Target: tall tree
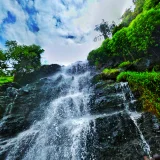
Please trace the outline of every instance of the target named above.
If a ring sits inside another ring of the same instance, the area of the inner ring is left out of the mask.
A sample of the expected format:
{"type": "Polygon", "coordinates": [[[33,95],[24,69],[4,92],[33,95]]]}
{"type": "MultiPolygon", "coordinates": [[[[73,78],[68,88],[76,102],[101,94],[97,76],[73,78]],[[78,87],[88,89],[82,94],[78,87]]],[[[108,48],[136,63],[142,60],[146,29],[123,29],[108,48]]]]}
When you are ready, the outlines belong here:
{"type": "Polygon", "coordinates": [[[7,49],[6,54],[7,58],[15,71],[19,73],[29,73],[37,69],[41,66],[41,55],[44,51],[40,46],[36,45],[32,44],[34,45],[25,46],[27,45],[18,45],[16,41],[7,41],[6,44],[7,49]]]}
{"type": "Polygon", "coordinates": [[[94,30],[101,33],[101,34],[94,38],[94,41],[98,41],[96,40],[101,39],[102,36],[104,39],[108,38],[112,35],[112,31],[116,25],[114,21],[113,20],[112,24],[108,24],[108,22],[106,22],[103,18],[102,21],[99,25],[96,25],[94,30]]]}
{"type": "Polygon", "coordinates": [[[1,76],[5,75],[4,71],[8,68],[6,61],[6,57],[2,50],[0,48],[0,76],[1,76]]]}

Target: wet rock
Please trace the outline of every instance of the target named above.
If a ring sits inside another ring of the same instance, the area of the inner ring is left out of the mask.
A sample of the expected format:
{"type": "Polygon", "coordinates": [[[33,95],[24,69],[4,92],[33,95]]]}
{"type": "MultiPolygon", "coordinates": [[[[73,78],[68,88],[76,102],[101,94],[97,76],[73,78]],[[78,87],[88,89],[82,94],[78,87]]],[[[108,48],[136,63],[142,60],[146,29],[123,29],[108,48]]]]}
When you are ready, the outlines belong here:
{"type": "Polygon", "coordinates": [[[29,126],[25,123],[24,125],[25,117],[23,117],[20,115],[7,115],[9,116],[5,116],[2,120],[1,118],[0,127],[0,133],[1,137],[2,135],[6,137],[7,136],[12,135],[13,137],[16,133],[21,131],[28,127],[29,126]]]}
{"type": "Polygon", "coordinates": [[[58,72],[59,70],[60,72],[61,66],[57,64],[52,64],[50,65],[44,65],[39,69],[31,73],[25,74],[26,75],[19,74],[15,75],[14,80],[16,82],[20,84],[20,85],[24,85],[35,82],[36,81],[40,79],[40,78],[44,78],[45,77],[50,76],[58,72]]]}
{"type": "Polygon", "coordinates": [[[17,89],[21,88],[21,86],[17,83],[13,82],[11,83],[7,83],[1,86],[0,87],[0,92],[5,92],[7,88],[11,87],[17,89]]]}
{"type": "Polygon", "coordinates": [[[50,81],[50,78],[45,78],[35,82],[37,83],[30,84],[18,89],[9,86],[5,88],[3,92],[1,90],[0,95],[0,123],[1,121],[0,130],[0,135],[11,137],[22,131],[27,129],[33,122],[39,120],[43,118],[45,111],[49,104],[51,100],[57,97],[61,90],[57,87],[55,86],[55,82],[50,81]],[[54,87],[50,87],[51,84],[54,87]],[[53,92],[53,94],[49,93],[53,92]]]}
{"type": "Polygon", "coordinates": [[[156,153],[160,154],[160,122],[155,116],[150,113],[143,113],[142,117],[138,120],[138,123],[143,134],[151,149],[151,155],[154,155],[156,153]]]}
{"type": "Polygon", "coordinates": [[[94,153],[92,154],[88,154],[87,159],[93,159],[93,158],[97,160],[120,160],[124,159],[129,160],[133,159],[137,160],[142,159],[142,157],[144,153],[143,149],[141,147],[139,134],[137,129],[135,125],[127,113],[123,112],[121,113],[116,113],[112,115],[101,118],[96,119],[94,123],[93,122],[90,124],[95,126],[94,130],[89,132],[87,142],[87,149],[88,153],[94,153]],[[90,132],[91,132],[95,133],[93,137],[90,136],[90,132]]]}
{"type": "Polygon", "coordinates": [[[7,96],[12,97],[14,98],[18,93],[17,89],[13,87],[8,87],[6,90],[7,96]]]}

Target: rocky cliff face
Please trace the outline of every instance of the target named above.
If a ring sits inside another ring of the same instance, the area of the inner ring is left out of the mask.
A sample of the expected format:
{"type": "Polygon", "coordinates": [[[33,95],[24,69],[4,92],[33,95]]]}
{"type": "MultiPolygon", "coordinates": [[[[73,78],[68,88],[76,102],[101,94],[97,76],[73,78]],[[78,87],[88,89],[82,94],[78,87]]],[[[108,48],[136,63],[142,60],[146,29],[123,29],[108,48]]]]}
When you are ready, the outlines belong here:
{"type": "Polygon", "coordinates": [[[151,155],[156,153],[160,153],[160,138],[159,140],[160,134],[160,124],[157,118],[149,113],[142,113],[141,110],[142,105],[137,101],[135,99],[131,92],[127,83],[115,83],[111,81],[101,81],[95,85],[94,93],[91,99],[91,110],[92,114],[100,114],[100,116],[96,118],[94,122],[91,123],[91,130],[88,136],[88,153],[95,153],[93,154],[88,154],[88,159],[109,160],[141,160],[143,156],[149,154],[151,155]],[[94,136],[90,136],[91,132],[94,136]]]}
{"type": "MultiPolygon", "coordinates": [[[[160,153],[160,124],[156,117],[148,113],[143,113],[139,112],[141,109],[141,104],[135,100],[127,84],[128,83],[116,83],[113,81],[102,81],[91,85],[92,93],[87,104],[89,107],[91,119],[89,123],[89,128],[86,137],[80,137],[83,139],[85,138],[85,151],[81,155],[87,160],[91,159],[100,160],[141,160],[144,154],[149,154],[160,153]]],[[[66,90],[62,89],[70,87],[67,81],[63,85],[58,85],[62,79],[63,74],[53,81],[51,77],[41,79],[34,83],[29,84],[23,87],[13,85],[2,87],[0,89],[0,140],[0,159],[5,160],[8,153],[14,144],[10,143],[10,139],[13,139],[17,137],[19,133],[22,133],[27,130],[36,122],[41,121],[44,117],[45,110],[48,108],[50,102],[57,98],[61,95],[65,95],[66,90]]],[[[18,160],[23,159],[24,154],[29,146],[25,146],[17,151],[16,157],[12,158],[18,160]]],[[[73,74],[77,72],[73,67],[72,70],[68,70],[70,77],[69,81],[75,81],[73,74]]],[[[80,85],[80,92],[84,85],[80,85]]],[[[31,143],[28,139],[27,144],[31,143]]]]}

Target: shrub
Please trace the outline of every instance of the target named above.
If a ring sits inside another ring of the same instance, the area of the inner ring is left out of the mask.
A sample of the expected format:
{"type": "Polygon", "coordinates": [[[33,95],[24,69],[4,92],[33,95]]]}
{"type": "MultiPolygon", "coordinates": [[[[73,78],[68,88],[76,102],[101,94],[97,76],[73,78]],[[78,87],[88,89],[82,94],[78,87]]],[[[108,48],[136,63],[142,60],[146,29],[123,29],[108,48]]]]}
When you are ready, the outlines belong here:
{"type": "Polygon", "coordinates": [[[140,100],[144,101],[143,102],[143,106],[144,110],[150,111],[151,112],[159,116],[160,116],[160,80],[160,73],[154,72],[121,72],[117,77],[117,81],[128,81],[129,84],[134,91],[139,91],[141,95],[140,100]]]}
{"type": "Polygon", "coordinates": [[[13,82],[13,77],[0,77],[0,86],[6,83],[13,82]]]}

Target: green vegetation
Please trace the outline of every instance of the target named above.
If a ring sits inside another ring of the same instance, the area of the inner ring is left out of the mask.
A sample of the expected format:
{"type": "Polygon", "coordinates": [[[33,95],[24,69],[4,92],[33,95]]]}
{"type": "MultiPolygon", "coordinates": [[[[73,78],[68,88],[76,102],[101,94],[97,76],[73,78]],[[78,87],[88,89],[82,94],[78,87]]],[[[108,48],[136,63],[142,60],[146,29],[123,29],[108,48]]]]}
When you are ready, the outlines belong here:
{"type": "Polygon", "coordinates": [[[20,74],[29,73],[37,69],[41,66],[41,60],[40,62],[41,56],[41,55],[44,51],[40,46],[34,45],[27,46],[25,45],[18,45],[16,41],[7,41],[6,43],[7,51],[6,49],[5,53],[7,57],[7,58],[12,66],[14,71],[17,73],[22,73],[20,74]]]}
{"type": "Polygon", "coordinates": [[[131,72],[127,71],[129,72],[121,72],[117,77],[117,81],[128,81],[128,82],[130,86],[134,91],[138,91],[140,94],[141,95],[140,100],[142,100],[143,104],[144,110],[149,111],[157,115],[158,116],[160,116],[160,80],[160,73],[158,72],[131,72]]]}
{"type": "Polygon", "coordinates": [[[109,69],[107,68],[103,70],[102,73],[106,74],[110,74],[117,73],[118,72],[119,74],[119,69],[109,69]]]}
{"type": "Polygon", "coordinates": [[[145,0],[144,7],[143,5],[143,10],[148,10],[152,8],[156,8],[159,7],[160,3],[159,0],[145,0]]]}
{"type": "Polygon", "coordinates": [[[120,63],[118,67],[119,68],[123,68],[128,66],[132,64],[130,61],[127,61],[120,63]]]}
{"type": "Polygon", "coordinates": [[[13,82],[13,77],[0,77],[0,86],[6,83],[13,82]]]}
{"type": "Polygon", "coordinates": [[[101,40],[101,37],[104,37],[104,39],[109,38],[110,35],[111,37],[112,33],[112,32],[115,27],[116,26],[114,20],[110,26],[107,21],[106,23],[103,18],[101,23],[102,24],[96,25],[94,30],[101,33],[100,34],[100,35],[94,38],[94,41],[96,41],[100,38],[101,40]]]}
{"type": "Polygon", "coordinates": [[[24,74],[33,72],[33,71],[38,69],[41,65],[41,55],[44,51],[41,47],[33,44],[34,45],[25,46],[27,45],[20,45],[15,41],[6,41],[6,50],[0,50],[0,75],[1,77],[0,84],[8,83],[13,81],[13,77],[9,77],[9,76],[18,75],[23,76],[24,74]]]}
{"type": "MultiPolygon", "coordinates": [[[[88,56],[88,60],[90,64],[95,65],[99,68],[107,65],[111,68],[121,68],[119,69],[106,69],[102,72],[98,78],[101,78],[102,80],[113,79],[113,81],[116,75],[118,81],[127,81],[132,89],[140,94],[140,99],[143,103],[144,110],[149,111],[155,114],[160,117],[160,71],[160,64],[159,66],[160,60],[160,4],[160,0],[133,0],[135,6],[134,10],[130,9],[126,9],[125,13],[121,16],[121,22],[118,26],[114,26],[111,30],[107,30],[112,32],[112,37],[108,36],[104,36],[105,39],[102,44],[99,48],[91,51],[88,56]],[[136,71],[153,71],[151,72],[134,72],[136,71]],[[123,68],[125,72],[121,72],[123,68]]],[[[106,35],[110,34],[110,32],[107,32],[106,35]]]]}
{"type": "Polygon", "coordinates": [[[126,12],[122,17],[122,21],[120,25],[115,27],[113,30],[114,34],[112,38],[106,38],[105,40],[99,48],[94,50],[89,53],[88,58],[88,59],[90,63],[95,65],[102,66],[107,63],[108,60],[113,58],[117,56],[118,57],[119,57],[124,61],[128,61],[132,60],[146,56],[155,56],[160,57],[159,55],[160,49],[160,3],[156,0],[137,0],[133,3],[136,5],[134,11],[129,10],[131,9],[126,10],[126,12]]]}

